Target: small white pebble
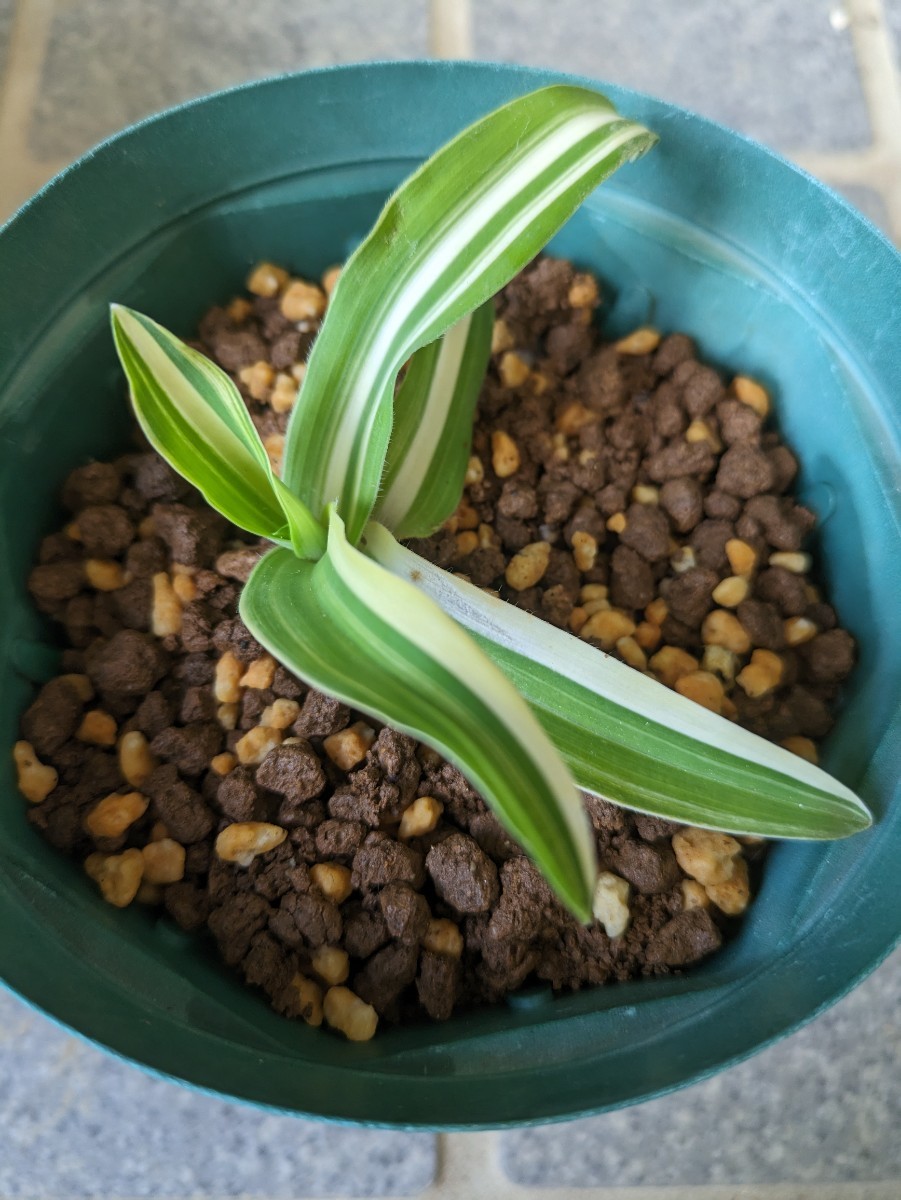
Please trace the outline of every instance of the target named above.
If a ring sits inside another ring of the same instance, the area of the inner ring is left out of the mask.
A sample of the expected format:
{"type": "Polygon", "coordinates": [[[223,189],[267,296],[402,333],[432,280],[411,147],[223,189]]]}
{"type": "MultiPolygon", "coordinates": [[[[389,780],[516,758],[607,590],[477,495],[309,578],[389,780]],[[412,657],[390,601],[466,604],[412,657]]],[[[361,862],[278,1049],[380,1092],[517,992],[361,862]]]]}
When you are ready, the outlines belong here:
{"type": "Polygon", "coordinates": [[[631,917],[629,905],[630,885],[625,879],[609,871],[602,871],[598,876],[593,899],[593,915],[603,925],[608,937],[613,938],[621,936],[627,930],[631,917]]]}

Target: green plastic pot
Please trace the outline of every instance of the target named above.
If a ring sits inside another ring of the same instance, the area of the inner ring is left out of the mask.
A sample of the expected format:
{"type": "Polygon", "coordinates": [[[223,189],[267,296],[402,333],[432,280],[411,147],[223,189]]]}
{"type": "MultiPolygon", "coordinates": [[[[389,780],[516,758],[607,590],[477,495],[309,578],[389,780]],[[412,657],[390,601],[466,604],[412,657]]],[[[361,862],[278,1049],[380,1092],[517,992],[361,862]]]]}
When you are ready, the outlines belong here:
{"type": "MultiPolygon", "coordinates": [[[[899,753],[901,722],[901,509],[901,424],[897,400],[901,259],[879,233],[835,194],[761,147],[676,107],[601,84],[622,110],[660,133],[660,146],[598,190],[551,247],[600,273],[608,300],[607,327],[616,334],[644,322],[692,333],[708,361],[761,378],[774,391],[780,427],[802,458],[801,495],[821,514],[816,551],[843,621],[860,641],[860,660],[824,765],[862,794],[877,816],[873,831],[841,843],[777,845],[740,937],[707,965],[681,978],[614,986],[558,998],[538,989],[447,1023],[386,1030],[368,1045],[354,1045],[280,1018],[221,965],[210,945],[141,910],[120,912],[101,902],[77,865],[56,854],[30,827],[5,754],[0,809],[0,974],[15,992],[80,1034],[150,1069],[206,1089],[287,1111],[348,1121],[421,1127],[468,1128],[542,1121],[601,1111],[657,1095],[721,1069],[792,1030],[843,994],[886,955],[901,933],[899,753]]],[[[31,609],[24,584],[40,536],[58,523],[57,490],[68,469],[89,458],[115,454],[124,447],[130,421],[106,319],[110,300],[132,304],[187,335],[207,306],[239,290],[249,265],[264,256],[313,274],[345,256],[368,227],[389,190],[440,143],[489,109],[560,75],[477,64],[403,63],[304,73],[222,93],[166,113],[113,138],[51,183],[0,234],[0,460],[2,464],[0,741],[10,746],[35,684],[53,671],[55,634],[31,609]]]]}

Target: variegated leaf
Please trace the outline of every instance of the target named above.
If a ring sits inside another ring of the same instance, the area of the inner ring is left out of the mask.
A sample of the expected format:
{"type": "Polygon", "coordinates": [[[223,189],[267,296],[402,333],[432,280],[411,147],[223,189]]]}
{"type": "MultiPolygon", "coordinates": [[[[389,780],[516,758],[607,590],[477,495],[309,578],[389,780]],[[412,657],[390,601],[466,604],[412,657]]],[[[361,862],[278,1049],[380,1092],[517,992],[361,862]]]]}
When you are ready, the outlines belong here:
{"type": "Polygon", "coordinates": [[[333,500],[345,519],[350,540],[356,543],[379,493],[390,432],[393,383],[407,359],[497,292],[542,249],[594,187],[621,165],[643,154],[657,139],[642,126],[621,117],[603,95],[576,86],[559,85],[534,91],[488,114],[443,147],[400,187],[387,204],[376,225],[343,269],[309,360],[304,385],[290,422],[285,449],[284,479],[316,516],[333,500]]]}
{"type": "Polygon", "coordinates": [[[481,792],[505,826],[531,856],[562,899],[580,918],[589,919],[596,868],[592,840],[580,798],[562,761],[520,695],[463,630],[420,591],[357,551],[346,539],[343,523],[332,511],[327,553],[315,566],[277,549],[259,562],[242,593],[239,611],[254,636],[300,677],[349,704],[424,741],[451,760],[481,792]]]}
{"type": "Polygon", "coordinates": [[[581,788],[629,808],[685,823],[738,833],[783,838],[838,838],[861,831],[873,822],[865,805],[850,789],[818,767],[706,709],[586,643],[436,567],[398,544],[386,529],[371,522],[365,534],[366,553],[397,576],[414,584],[466,629],[526,699],[559,750],[581,788]]]}
{"type": "Polygon", "coordinates": [[[398,538],[427,537],[453,513],[462,495],[471,442],[473,417],[490,352],[495,307],[489,302],[457,322],[444,336],[419,350],[413,357],[394,401],[394,419],[381,493],[375,510],[378,520],[393,530],[398,538]]]}
{"type": "Polygon", "coordinates": [[[325,532],[303,503],[275,476],[265,449],[237,388],[225,372],[151,319],[122,305],[113,305],[111,315],[114,341],[129,383],[133,407],[141,427],[149,441],[171,466],[201,491],[207,501],[233,523],[253,533],[290,545],[303,557],[314,557],[324,549],[325,532]]]}

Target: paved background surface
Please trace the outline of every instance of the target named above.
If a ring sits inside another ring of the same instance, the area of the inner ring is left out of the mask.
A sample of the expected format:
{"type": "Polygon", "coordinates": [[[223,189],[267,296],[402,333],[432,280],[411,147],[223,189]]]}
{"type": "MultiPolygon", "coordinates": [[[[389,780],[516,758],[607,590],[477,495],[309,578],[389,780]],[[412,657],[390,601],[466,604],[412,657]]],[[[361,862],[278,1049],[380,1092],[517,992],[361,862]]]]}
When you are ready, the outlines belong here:
{"type": "Polygon", "coordinates": [[[358,60],[460,51],[474,57],[548,65],[632,86],[671,99],[741,130],[787,153],[840,187],[872,219],[901,238],[901,98],[898,93],[901,0],[691,0],[690,4],[659,0],[553,0],[477,0],[430,0],[260,0],[239,7],[213,0],[39,0],[0,0],[0,218],[8,213],[60,167],[106,135],[151,112],[216,88],[290,69],[358,60]]]}
{"type": "MultiPolygon", "coordinates": [[[[899,951],[850,997],[787,1041],[704,1084],[624,1112],[567,1125],[501,1135],[430,1136],[333,1128],[245,1110],[150,1077],[72,1038],[10,996],[0,993],[0,1197],[231,1197],[383,1196],[600,1197],[641,1200],[898,1200],[901,1194],[901,955],[899,951]]],[[[161,107],[225,85],[292,68],[371,58],[454,54],[555,66],[651,91],[730,124],[781,150],[841,189],[872,219],[901,241],[901,0],[694,0],[689,4],[650,0],[478,0],[470,13],[466,0],[261,0],[239,6],[212,0],[0,0],[0,220],[58,169],[109,132],[161,107]]]]}
{"type": "MultiPolygon", "coordinates": [[[[901,954],[900,950],[866,982],[810,1026],[754,1058],[693,1088],[617,1113],[567,1124],[507,1133],[493,1139],[456,1135],[461,1155],[474,1148],[485,1169],[477,1173],[481,1195],[541,1196],[532,1189],[617,1188],[624,1200],[643,1200],[648,1188],[660,1189],[659,1200],[693,1200],[701,1186],[709,1200],[738,1196],[737,1186],[763,1199],[774,1185],[803,1185],[819,1196],[901,1197],[901,1025],[901,954]]],[[[257,1112],[150,1077],[63,1032],[10,995],[0,993],[0,1197],[219,1197],[396,1196],[422,1193],[436,1175],[436,1140],[428,1135],[335,1128],[257,1112]]]]}

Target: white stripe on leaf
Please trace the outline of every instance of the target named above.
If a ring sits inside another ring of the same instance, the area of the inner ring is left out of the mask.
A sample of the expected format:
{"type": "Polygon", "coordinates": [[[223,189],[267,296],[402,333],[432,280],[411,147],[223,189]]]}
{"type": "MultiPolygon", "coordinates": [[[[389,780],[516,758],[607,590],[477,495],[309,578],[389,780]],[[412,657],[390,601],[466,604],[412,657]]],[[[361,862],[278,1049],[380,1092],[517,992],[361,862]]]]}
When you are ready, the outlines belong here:
{"type": "Polygon", "coordinates": [[[153,447],[181,474],[202,492],[207,501],[237,526],[281,543],[291,543],[299,555],[313,558],[324,549],[325,535],[303,503],[274,476],[269,458],[237,388],[224,371],[148,317],[120,305],[112,305],[111,318],[115,344],[129,383],[132,403],[138,422],[153,447]]]}
{"type": "MultiPolygon", "coordinates": [[[[732,807],[716,771],[709,766],[697,776],[700,797],[711,796],[705,807],[717,816],[702,823],[736,832],[761,833],[776,837],[816,837],[816,817],[810,814],[811,792],[828,794],[819,801],[837,819],[845,821],[845,835],[865,827],[871,821],[867,808],[852,790],[810,762],[707,710],[586,643],[436,567],[398,544],[388,531],[372,521],[366,529],[366,553],[400,577],[411,581],[472,633],[479,636],[488,655],[496,645],[521,659],[517,676],[520,691],[539,706],[548,703],[566,718],[566,684],[574,684],[655,726],[655,735],[669,741],[674,751],[693,743],[702,755],[715,749],[745,761],[751,778],[756,768],[773,772],[798,786],[798,795],[769,829],[761,829],[753,813],[732,807]],[[560,686],[551,688],[538,670],[530,679],[530,666],[538,666],[558,678],[560,686]],[[803,826],[809,832],[791,832],[803,826]],[[808,808],[801,812],[802,798],[808,808]]],[[[668,818],[674,812],[666,795],[657,797],[659,807],[648,806],[646,810],[668,818]]],[[[590,746],[604,730],[585,729],[585,745],[590,746]]],[[[584,778],[576,781],[590,790],[584,778]]]]}
{"type": "Polygon", "coordinates": [[[494,318],[494,305],[490,301],[456,323],[443,337],[415,353],[394,400],[395,419],[387,455],[382,494],[376,506],[377,519],[403,538],[429,536],[455,511],[462,494],[469,457],[473,417],[489,357],[494,318]]]}
{"type": "Polygon", "coordinates": [[[347,263],[309,361],[303,389],[289,426],[285,452],[285,479],[317,512],[337,496],[352,540],[356,540],[375,501],[386,451],[385,413],[390,407],[389,389],[403,361],[497,291],[540,250],[597,184],[625,159],[637,157],[657,140],[642,127],[621,119],[605,98],[583,89],[563,86],[545,89],[515,100],[464,131],[408,179],[387,205],[373,231],[347,263]]]}
{"type": "Polygon", "coordinates": [[[402,463],[386,488],[378,506],[379,520],[390,528],[398,529],[434,465],[433,461],[443,448],[446,415],[452,403],[472,321],[470,314],[453,326],[441,340],[424,401],[420,407],[418,424],[413,438],[406,450],[402,463]]]}

